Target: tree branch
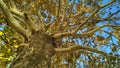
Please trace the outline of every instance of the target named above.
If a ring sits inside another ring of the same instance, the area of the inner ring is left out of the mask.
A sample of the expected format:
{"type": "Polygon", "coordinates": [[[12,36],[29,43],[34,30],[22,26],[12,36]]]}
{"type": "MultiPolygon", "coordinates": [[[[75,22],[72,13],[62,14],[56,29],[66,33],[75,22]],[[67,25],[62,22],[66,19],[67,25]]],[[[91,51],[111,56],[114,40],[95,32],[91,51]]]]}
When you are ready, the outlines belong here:
{"type": "Polygon", "coordinates": [[[38,31],[37,25],[36,27],[34,23],[34,20],[31,19],[31,15],[27,14],[29,13],[24,13],[25,19],[24,18],[25,21],[29,26],[32,31],[33,32],[38,31]]]}
{"type": "Polygon", "coordinates": [[[12,15],[10,11],[6,5],[3,1],[4,0],[0,0],[0,7],[2,10],[7,20],[11,27],[13,27],[17,32],[22,34],[24,37],[28,39],[30,34],[18,23],[17,22],[12,15]]]}
{"type": "Polygon", "coordinates": [[[56,48],[55,51],[56,55],[58,53],[69,53],[74,52],[78,50],[84,50],[97,53],[107,57],[111,57],[116,59],[116,58],[120,59],[120,58],[119,58],[116,56],[109,55],[106,53],[95,48],[92,48],[90,47],[77,44],[70,44],[72,43],[66,44],[70,46],[71,47],[66,48],[56,48]]]}
{"type": "MultiPolygon", "coordinates": [[[[71,32],[58,33],[58,34],[54,34],[53,37],[57,38],[57,37],[63,37],[63,36],[74,36],[75,34],[81,27],[84,26],[84,24],[89,23],[87,22],[92,16],[94,16],[100,9],[104,8],[106,6],[110,5],[111,4],[115,2],[115,0],[111,1],[111,2],[103,6],[100,7],[97,9],[87,18],[80,25],[78,25],[78,27],[74,30],[71,32]]],[[[86,34],[81,34],[79,36],[81,35],[82,36],[84,35],[85,36],[86,34]]],[[[93,30],[94,33],[96,30],[98,30],[98,29],[93,30]]],[[[92,31],[88,33],[92,33],[92,31]]],[[[106,26],[106,25],[105,25],[106,26]]],[[[100,27],[101,28],[101,27],[100,27]]],[[[88,34],[87,34],[88,35],[88,34]]]]}
{"type": "Polygon", "coordinates": [[[16,9],[16,6],[13,0],[9,0],[11,5],[11,7],[16,9]]]}
{"type": "Polygon", "coordinates": [[[87,31],[83,33],[79,34],[74,34],[74,32],[66,32],[55,34],[52,36],[55,38],[64,37],[68,36],[66,37],[70,36],[79,37],[88,36],[94,33],[104,27],[109,26],[111,25],[106,24],[108,25],[105,25],[95,28],[92,30],[87,32],[87,31]]]}
{"type": "Polygon", "coordinates": [[[11,8],[10,11],[14,14],[24,19],[25,19],[24,13],[18,11],[14,8],[11,8]]]}
{"type": "Polygon", "coordinates": [[[92,17],[100,10],[105,7],[115,2],[117,0],[112,0],[112,1],[105,5],[100,7],[94,11],[91,15],[82,22],[73,32],[77,33],[76,32],[85,24],[89,22],[86,22],[92,17]]]}
{"type": "Polygon", "coordinates": [[[20,12],[13,8],[10,9],[12,13],[24,19],[25,21],[29,26],[32,31],[37,31],[38,30],[34,23],[34,21],[33,21],[28,13],[24,13],[20,12]]]}
{"type": "Polygon", "coordinates": [[[81,49],[89,51],[94,52],[105,55],[107,54],[103,52],[98,50],[99,49],[92,48],[90,47],[77,44],[69,44],[71,43],[67,44],[67,45],[71,46],[67,48],[57,48],[55,49],[56,53],[66,53],[73,52],[77,50],[81,49]]]}
{"type": "Polygon", "coordinates": [[[101,9],[106,7],[110,5],[116,1],[118,0],[112,0],[112,1],[102,6],[100,6],[101,9]]]}

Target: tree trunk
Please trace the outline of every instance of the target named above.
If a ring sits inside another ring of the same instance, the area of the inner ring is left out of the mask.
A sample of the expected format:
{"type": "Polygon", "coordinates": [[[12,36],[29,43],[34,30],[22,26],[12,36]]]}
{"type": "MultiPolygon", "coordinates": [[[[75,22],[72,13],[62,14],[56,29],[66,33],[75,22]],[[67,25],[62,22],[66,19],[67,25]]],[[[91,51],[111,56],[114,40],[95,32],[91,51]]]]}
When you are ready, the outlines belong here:
{"type": "Polygon", "coordinates": [[[31,37],[29,42],[27,43],[30,45],[26,46],[20,46],[18,50],[18,54],[15,61],[14,60],[14,64],[13,62],[11,68],[51,68],[51,64],[50,60],[51,62],[51,57],[53,56],[54,52],[54,47],[52,41],[52,39],[48,36],[42,32],[38,32],[34,33],[31,37]]]}

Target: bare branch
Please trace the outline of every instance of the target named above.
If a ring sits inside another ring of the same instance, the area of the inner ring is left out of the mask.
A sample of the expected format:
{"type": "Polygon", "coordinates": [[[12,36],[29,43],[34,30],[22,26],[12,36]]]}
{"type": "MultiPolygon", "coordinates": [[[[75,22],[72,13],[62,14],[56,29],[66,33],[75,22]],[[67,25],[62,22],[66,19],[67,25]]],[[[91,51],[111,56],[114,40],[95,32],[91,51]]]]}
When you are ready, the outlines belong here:
{"type": "Polygon", "coordinates": [[[18,23],[16,21],[12,15],[10,11],[6,5],[3,1],[4,0],[0,0],[0,7],[2,10],[8,22],[11,26],[11,27],[15,28],[16,31],[20,33],[25,37],[28,39],[29,37],[29,33],[18,23]]]}
{"type": "Polygon", "coordinates": [[[23,19],[15,15],[12,16],[19,22],[17,23],[21,23],[19,24],[26,29],[29,29],[27,22],[26,24],[25,21],[23,19]]]}
{"type": "Polygon", "coordinates": [[[111,14],[106,18],[94,20],[97,22],[103,21],[101,22],[106,21],[111,21],[116,20],[120,20],[120,18],[118,17],[114,17],[114,15],[119,13],[120,11],[120,10],[117,11],[111,14]]]}
{"type": "Polygon", "coordinates": [[[84,37],[82,36],[88,36],[94,33],[104,27],[109,26],[111,25],[105,25],[98,27],[93,29],[93,30],[87,32],[87,31],[83,33],[79,34],[74,34],[74,32],[66,32],[55,34],[53,36],[54,38],[63,37],[70,36],[79,37],[77,36],[82,37],[80,36],[84,37]]]}
{"type": "Polygon", "coordinates": [[[119,58],[116,56],[109,55],[106,53],[95,48],[92,48],[90,47],[77,44],[69,44],[71,43],[67,44],[67,45],[71,46],[67,48],[56,48],[55,51],[56,55],[58,53],[69,53],[74,52],[78,50],[84,50],[97,53],[107,57],[117,58],[120,59],[120,58],[119,58]]]}
{"type": "Polygon", "coordinates": [[[38,16],[39,20],[39,24],[38,28],[41,30],[44,24],[43,22],[43,18],[41,14],[41,11],[36,11],[39,13],[36,15],[40,15],[38,16]]]}
{"type": "Polygon", "coordinates": [[[112,0],[112,1],[102,6],[100,6],[101,9],[106,7],[110,5],[115,2],[116,2],[116,0],[112,0]]]}
{"type": "Polygon", "coordinates": [[[115,15],[115,14],[120,13],[120,10],[119,10],[115,12],[108,17],[108,19],[115,15]]]}
{"type": "Polygon", "coordinates": [[[31,19],[31,15],[27,14],[29,13],[24,13],[26,23],[27,23],[32,31],[33,32],[38,31],[38,29],[35,25],[33,20],[31,19]]]}
{"type": "Polygon", "coordinates": [[[77,50],[81,49],[89,51],[94,52],[105,55],[107,54],[103,52],[98,50],[99,49],[92,48],[90,47],[77,44],[69,44],[71,43],[67,44],[68,45],[70,46],[67,48],[57,48],[55,49],[56,53],[66,53],[73,52],[77,50]]]}
{"type": "Polygon", "coordinates": [[[31,16],[27,14],[29,13],[24,13],[20,12],[13,8],[10,9],[12,13],[24,19],[27,24],[28,24],[32,31],[37,31],[38,30],[34,23],[30,17],[31,16]]]}
{"type": "MultiPolygon", "coordinates": [[[[71,23],[69,22],[72,14],[72,10],[75,3],[75,0],[74,1],[73,3],[72,3],[68,12],[69,14],[67,18],[67,20],[64,26],[66,27],[71,23]]],[[[66,9],[68,10],[67,7],[66,9]]]]}
{"type": "Polygon", "coordinates": [[[57,15],[56,15],[59,22],[60,9],[61,7],[61,0],[57,1],[60,2],[58,4],[57,15]]]}
{"type": "Polygon", "coordinates": [[[112,28],[116,30],[120,30],[120,26],[118,25],[114,26],[111,26],[112,28]]]}
{"type": "Polygon", "coordinates": [[[11,7],[16,9],[16,6],[13,0],[9,0],[11,5],[11,7]]]}
{"type": "MultiPolygon", "coordinates": [[[[103,7],[102,5],[102,7],[100,7],[97,9],[87,18],[79,25],[78,26],[76,29],[71,32],[67,32],[55,34],[52,36],[56,38],[59,37],[70,36],[74,36],[77,31],[83,26],[85,26],[83,25],[89,23],[87,21],[93,16],[100,10],[105,7],[103,7]]],[[[104,6],[107,6],[115,2],[115,0],[114,0],[109,3],[105,5],[104,6]]],[[[83,34],[79,34],[82,36],[84,35],[85,37],[86,33],[83,34]]],[[[95,28],[95,31],[93,30],[94,33],[96,30],[95,28]]],[[[104,28],[106,26],[105,24],[104,28]]],[[[92,32],[93,31],[89,32],[92,33],[92,32]]],[[[101,27],[100,26],[100,28],[101,28],[101,27]]],[[[97,28],[97,30],[98,30],[98,29],[97,28]]],[[[88,34],[87,33],[87,35],[88,35],[88,34]]]]}
{"type": "Polygon", "coordinates": [[[83,23],[79,25],[73,32],[77,32],[84,24],[89,23],[87,21],[92,17],[100,10],[105,7],[115,2],[117,0],[112,0],[112,1],[105,5],[100,7],[94,11],[91,15],[82,22],[83,23]]]}
{"type": "Polygon", "coordinates": [[[14,14],[24,19],[25,18],[24,13],[20,12],[13,8],[11,8],[10,11],[14,14]]]}

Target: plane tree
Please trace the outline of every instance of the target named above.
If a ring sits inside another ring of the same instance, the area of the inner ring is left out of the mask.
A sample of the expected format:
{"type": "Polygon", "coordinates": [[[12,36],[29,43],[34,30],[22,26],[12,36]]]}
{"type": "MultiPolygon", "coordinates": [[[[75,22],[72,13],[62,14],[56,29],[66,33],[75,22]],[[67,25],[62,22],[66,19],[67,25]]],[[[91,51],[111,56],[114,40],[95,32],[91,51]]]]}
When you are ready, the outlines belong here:
{"type": "Polygon", "coordinates": [[[2,60],[0,63],[2,67],[19,68],[74,68],[79,67],[104,67],[102,68],[111,67],[116,67],[119,65],[120,59],[119,57],[120,53],[119,54],[120,50],[119,44],[120,46],[120,40],[119,36],[120,32],[120,28],[119,24],[120,18],[119,13],[120,15],[120,4],[119,0],[108,0],[108,2],[106,2],[102,0],[8,0],[0,0],[0,15],[1,13],[0,20],[1,27],[0,32],[0,52],[0,60],[2,60]]]}

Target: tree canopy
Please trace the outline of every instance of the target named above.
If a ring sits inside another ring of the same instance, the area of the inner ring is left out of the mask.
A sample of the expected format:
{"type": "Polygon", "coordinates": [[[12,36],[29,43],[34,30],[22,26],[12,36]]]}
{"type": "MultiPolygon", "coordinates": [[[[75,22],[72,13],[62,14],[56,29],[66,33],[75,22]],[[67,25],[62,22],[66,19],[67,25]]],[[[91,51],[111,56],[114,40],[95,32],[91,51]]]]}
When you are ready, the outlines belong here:
{"type": "MultiPolygon", "coordinates": [[[[36,60],[34,63],[39,64],[35,66],[39,66],[40,59],[34,59],[38,57],[45,58],[40,55],[47,56],[50,58],[50,67],[53,68],[106,68],[118,68],[120,65],[120,1],[118,0],[0,0],[0,68],[8,68],[13,65],[14,66],[13,62],[17,64],[18,57],[21,60],[20,58],[25,56],[25,58],[27,54],[28,59],[36,60]],[[18,50],[22,47],[20,46],[24,47],[22,52],[18,50]],[[27,53],[27,52],[31,52],[31,50],[36,53],[31,54],[27,53]],[[37,43],[41,44],[39,47],[37,43]],[[26,53],[23,55],[23,51],[26,53]],[[46,52],[47,50],[51,52],[46,52]],[[24,51],[24,50],[28,51],[26,52],[24,51]],[[52,56],[49,57],[51,54],[52,56]]],[[[30,68],[28,67],[24,67],[24,66],[21,68],[30,68]]],[[[32,62],[31,65],[33,64],[32,62]]]]}

